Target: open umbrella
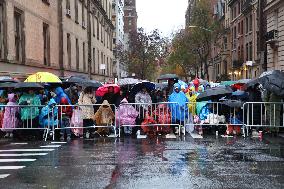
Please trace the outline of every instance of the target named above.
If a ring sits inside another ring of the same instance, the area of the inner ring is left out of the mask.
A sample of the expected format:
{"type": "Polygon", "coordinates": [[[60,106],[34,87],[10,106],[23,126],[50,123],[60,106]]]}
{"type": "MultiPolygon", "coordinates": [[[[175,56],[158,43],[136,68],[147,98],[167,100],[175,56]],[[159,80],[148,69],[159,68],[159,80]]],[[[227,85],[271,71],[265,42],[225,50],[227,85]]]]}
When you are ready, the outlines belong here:
{"type": "Polygon", "coordinates": [[[14,88],[16,84],[17,83],[10,82],[6,82],[4,83],[0,83],[0,90],[6,90],[4,89],[14,88]]]}
{"type": "Polygon", "coordinates": [[[29,76],[25,81],[25,82],[29,82],[46,83],[59,83],[63,82],[59,79],[59,77],[51,73],[47,72],[38,72],[34,74],[29,76]]]}
{"type": "Polygon", "coordinates": [[[139,82],[139,80],[138,79],[130,78],[123,78],[125,79],[120,79],[118,82],[119,86],[132,85],[133,85],[139,82]]]}
{"type": "Polygon", "coordinates": [[[91,80],[87,80],[85,81],[77,84],[80,86],[85,87],[98,88],[103,86],[99,81],[91,80]]]}
{"type": "Polygon", "coordinates": [[[225,105],[231,108],[239,108],[243,106],[244,102],[237,100],[227,100],[221,103],[221,104],[225,105]]]}
{"type": "Polygon", "coordinates": [[[1,76],[0,79],[0,83],[11,82],[15,83],[18,81],[16,81],[12,78],[8,76],[1,76]]]}
{"type": "Polygon", "coordinates": [[[17,83],[14,87],[14,88],[19,90],[20,89],[41,89],[45,88],[41,85],[37,83],[33,82],[23,82],[21,83],[17,83]]]}
{"type": "Polygon", "coordinates": [[[236,83],[236,81],[222,81],[220,84],[220,85],[225,86],[230,86],[236,83]]]}
{"type": "Polygon", "coordinates": [[[163,89],[167,88],[168,84],[166,83],[155,83],[155,89],[158,90],[165,90],[163,89]]]}
{"type": "Polygon", "coordinates": [[[165,80],[174,79],[178,79],[179,77],[175,74],[163,74],[165,75],[161,75],[158,79],[159,80],[165,80]]]}
{"type": "Polygon", "coordinates": [[[140,91],[141,91],[144,86],[149,92],[155,90],[155,84],[151,82],[141,82],[136,84],[132,87],[132,88],[130,92],[133,96],[134,95],[136,94],[140,91]]]}
{"type": "Polygon", "coordinates": [[[226,96],[231,95],[233,91],[232,90],[231,88],[225,87],[216,87],[218,88],[214,88],[208,89],[206,90],[197,97],[197,101],[206,101],[211,100],[216,98],[220,99],[222,97],[226,96]]]}
{"type": "Polygon", "coordinates": [[[89,80],[83,76],[70,76],[70,77],[65,79],[65,80],[62,81],[65,83],[70,83],[74,84],[77,83],[81,83],[87,80],[89,80]]]}
{"type": "Polygon", "coordinates": [[[262,84],[265,89],[279,96],[284,96],[284,72],[283,72],[279,70],[272,70],[274,71],[265,72],[260,76],[259,80],[261,84],[262,84]]]}
{"type": "Polygon", "coordinates": [[[109,87],[113,87],[114,88],[114,92],[115,94],[120,92],[120,87],[116,84],[106,84],[98,88],[98,90],[96,92],[96,96],[102,97],[106,94],[108,93],[109,89],[109,87]]]}

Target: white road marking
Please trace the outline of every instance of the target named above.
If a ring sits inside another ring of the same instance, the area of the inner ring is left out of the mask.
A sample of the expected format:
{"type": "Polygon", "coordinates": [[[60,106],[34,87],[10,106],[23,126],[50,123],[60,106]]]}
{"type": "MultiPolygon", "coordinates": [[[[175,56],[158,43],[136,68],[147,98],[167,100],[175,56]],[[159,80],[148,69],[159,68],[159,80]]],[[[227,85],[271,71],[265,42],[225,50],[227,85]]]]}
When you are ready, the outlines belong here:
{"type": "Polygon", "coordinates": [[[51,142],[51,144],[66,144],[68,142],[51,142]]]}
{"type": "Polygon", "coordinates": [[[191,137],[195,139],[203,139],[203,136],[195,133],[190,133],[191,137]]]}
{"type": "Polygon", "coordinates": [[[41,152],[50,151],[54,151],[54,149],[9,149],[7,150],[0,150],[0,152],[41,152]]]}
{"type": "Polygon", "coordinates": [[[26,166],[0,166],[0,170],[15,170],[24,168],[26,166]]]}
{"type": "Polygon", "coordinates": [[[175,134],[167,134],[165,137],[165,138],[170,139],[176,139],[177,138],[175,134]]]}
{"type": "Polygon", "coordinates": [[[61,146],[62,145],[48,145],[44,146],[39,146],[42,148],[57,148],[61,146]]]}
{"type": "Polygon", "coordinates": [[[35,159],[0,159],[0,163],[16,162],[32,162],[37,160],[35,159]]]}
{"type": "Polygon", "coordinates": [[[29,143],[11,143],[11,145],[27,145],[29,143]]]}
{"type": "Polygon", "coordinates": [[[48,154],[49,153],[22,153],[18,154],[0,154],[0,157],[14,157],[29,156],[44,156],[48,154]]]}
{"type": "Polygon", "coordinates": [[[0,174],[0,179],[2,179],[7,177],[11,174],[0,174]]]}

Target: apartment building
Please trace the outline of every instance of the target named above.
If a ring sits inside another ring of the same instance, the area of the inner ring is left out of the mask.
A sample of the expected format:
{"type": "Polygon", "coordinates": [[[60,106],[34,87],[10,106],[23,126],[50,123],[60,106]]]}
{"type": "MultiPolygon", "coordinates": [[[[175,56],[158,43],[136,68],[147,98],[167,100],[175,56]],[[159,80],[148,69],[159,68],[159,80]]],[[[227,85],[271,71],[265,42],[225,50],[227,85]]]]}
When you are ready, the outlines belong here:
{"type": "Polygon", "coordinates": [[[85,75],[91,78],[103,81],[112,78],[112,64],[113,60],[112,43],[112,39],[114,27],[111,21],[112,11],[112,4],[111,0],[60,0],[56,1],[44,0],[40,1],[36,0],[16,0],[12,1],[6,0],[0,0],[0,29],[4,31],[0,33],[0,48],[1,54],[0,63],[2,75],[9,74],[25,76],[38,71],[47,71],[52,72],[61,76],[80,75],[85,75]]]}
{"type": "Polygon", "coordinates": [[[284,70],[284,44],[283,46],[284,38],[284,1],[282,0],[267,0],[265,9],[265,13],[267,20],[267,32],[265,36],[265,38],[267,46],[267,70],[284,70]]]}
{"type": "Polygon", "coordinates": [[[129,37],[129,34],[132,32],[136,32],[137,30],[137,23],[138,17],[136,9],[136,0],[125,0],[124,13],[124,29],[126,45],[127,45],[129,37]]]}
{"type": "Polygon", "coordinates": [[[117,51],[123,51],[125,48],[124,27],[124,0],[113,0],[112,5],[112,10],[113,8],[112,15],[112,22],[115,28],[113,34],[114,54],[116,55],[114,58],[114,69],[113,71],[115,76],[119,79],[128,76],[127,69],[126,65],[125,65],[119,57],[119,52],[117,51]]]}
{"type": "Polygon", "coordinates": [[[58,74],[60,73],[59,60],[59,39],[58,16],[58,0],[51,3],[47,0],[40,1],[36,0],[16,0],[12,1],[4,0],[0,0],[0,75],[9,75],[11,74],[17,77],[25,77],[26,74],[33,73],[39,71],[50,71],[58,74]]]}

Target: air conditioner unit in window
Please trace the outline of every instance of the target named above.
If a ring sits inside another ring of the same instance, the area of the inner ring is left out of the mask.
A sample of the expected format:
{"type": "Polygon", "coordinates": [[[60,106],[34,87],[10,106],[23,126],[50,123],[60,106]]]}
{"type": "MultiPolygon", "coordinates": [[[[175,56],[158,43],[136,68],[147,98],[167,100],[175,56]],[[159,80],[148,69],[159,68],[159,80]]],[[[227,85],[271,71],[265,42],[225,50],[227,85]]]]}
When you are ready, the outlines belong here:
{"type": "Polygon", "coordinates": [[[71,16],[71,10],[70,9],[66,9],[66,14],[67,16],[71,16]]]}

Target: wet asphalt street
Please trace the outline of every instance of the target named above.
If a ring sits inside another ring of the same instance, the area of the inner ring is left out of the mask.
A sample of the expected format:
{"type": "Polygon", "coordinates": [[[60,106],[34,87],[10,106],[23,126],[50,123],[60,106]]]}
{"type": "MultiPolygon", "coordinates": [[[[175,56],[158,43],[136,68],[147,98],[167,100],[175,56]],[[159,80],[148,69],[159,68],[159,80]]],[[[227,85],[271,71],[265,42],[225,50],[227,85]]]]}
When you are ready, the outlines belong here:
{"type": "Polygon", "coordinates": [[[62,189],[78,188],[83,189],[106,188],[132,189],[137,188],[145,189],[184,188],[270,188],[284,188],[284,138],[265,138],[262,142],[258,139],[228,138],[217,138],[208,136],[203,139],[194,139],[190,136],[180,139],[167,139],[160,137],[144,139],[125,138],[117,139],[112,138],[89,140],[78,139],[65,144],[51,144],[51,142],[39,142],[15,143],[11,141],[0,141],[0,177],[0,188],[27,189],[39,188],[62,189]],[[18,159],[26,159],[27,162],[12,162],[18,159]],[[20,158],[14,156],[19,153],[20,158]]]}

